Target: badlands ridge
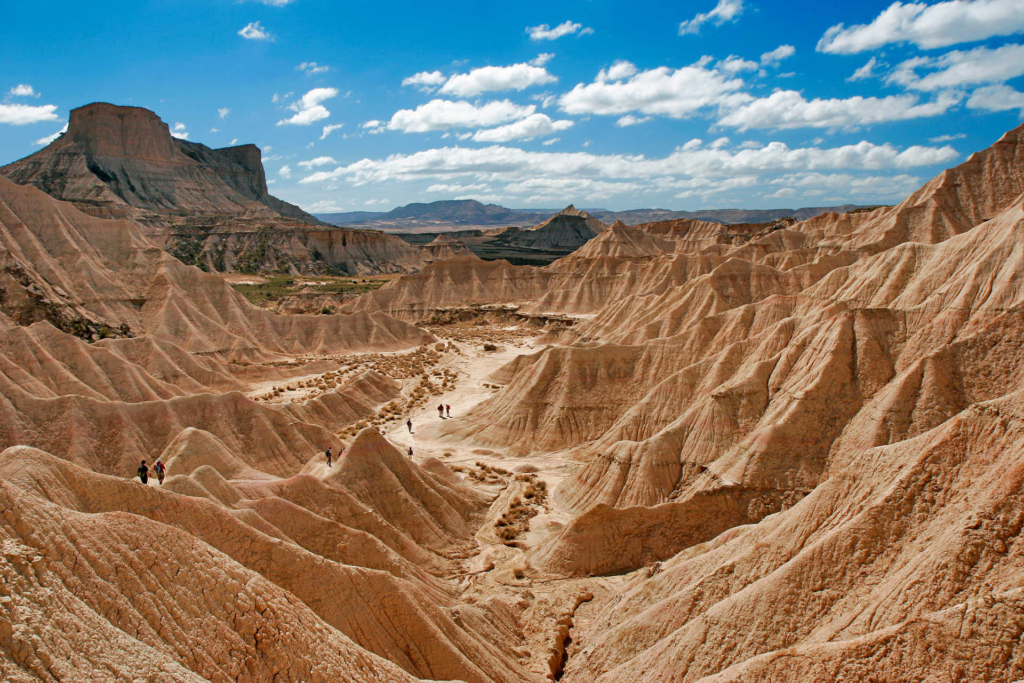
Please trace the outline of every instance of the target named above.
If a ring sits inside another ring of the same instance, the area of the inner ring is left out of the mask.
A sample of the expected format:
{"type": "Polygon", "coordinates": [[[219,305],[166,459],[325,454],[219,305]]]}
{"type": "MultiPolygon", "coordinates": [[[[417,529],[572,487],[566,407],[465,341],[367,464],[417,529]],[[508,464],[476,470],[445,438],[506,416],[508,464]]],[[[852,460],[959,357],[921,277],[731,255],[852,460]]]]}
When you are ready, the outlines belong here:
{"type": "Polygon", "coordinates": [[[566,213],[548,226],[593,232],[583,246],[546,267],[515,266],[455,250],[406,264],[411,272],[342,305],[338,315],[280,315],[252,305],[217,274],[183,263],[163,248],[191,214],[221,215],[199,250],[208,255],[246,220],[311,221],[300,210],[268,197],[257,152],[159,145],[167,125],[150,121],[152,136],[128,141],[107,126],[121,108],[90,104],[53,148],[0,169],[0,675],[9,681],[638,681],[1016,681],[1024,677],[1024,357],[1024,126],[938,176],[897,206],[774,223],[729,225],[684,219],[629,226],[566,213]],[[131,478],[141,458],[169,466],[164,485],[131,478]]]}

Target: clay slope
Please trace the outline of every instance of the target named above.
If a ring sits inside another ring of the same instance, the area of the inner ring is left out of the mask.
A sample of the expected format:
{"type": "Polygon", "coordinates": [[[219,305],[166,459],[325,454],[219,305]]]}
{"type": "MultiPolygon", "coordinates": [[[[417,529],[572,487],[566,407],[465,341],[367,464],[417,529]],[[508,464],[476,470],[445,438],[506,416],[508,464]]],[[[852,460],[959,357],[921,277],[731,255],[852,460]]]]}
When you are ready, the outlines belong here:
{"type": "MultiPolygon", "coordinates": [[[[416,675],[472,681],[523,679],[515,664],[484,644],[482,636],[452,622],[446,594],[414,577],[401,579],[388,572],[344,564],[312,552],[260,517],[260,505],[236,513],[218,502],[176,494],[88,472],[36,450],[9,449],[0,456],[0,495],[3,499],[5,532],[33,544],[24,551],[44,557],[39,568],[14,564],[14,582],[32,579],[70,595],[77,619],[102,618],[134,649],[154,648],[163,660],[212,680],[220,670],[233,680],[265,680],[286,671],[303,680],[327,680],[330,675],[349,680],[363,675],[366,680],[408,680],[397,667],[374,655],[384,656],[416,675]],[[310,655],[329,647],[321,658],[310,655]]],[[[40,616],[33,625],[61,648],[82,649],[80,630],[53,632],[40,616]]],[[[27,665],[53,657],[44,645],[20,651],[27,665]]],[[[25,612],[46,612],[46,602],[33,595],[23,598],[25,612]]],[[[327,519],[311,517],[304,521],[323,532],[331,528],[327,519]]],[[[92,655],[98,665],[111,659],[101,650],[92,655]]]]}
{"type": "Polygon", "coordinates": [[[643,681],[861,680],[869,676],[887,680],[951,676],[951,680],[1014,681],[1024,673],[1024,660],[1016,643],[1023,604],[1017,577],[1023,561],[1020,550],[1022,480],[1020,476],[1021,395],[1018,391],[996,401],[977,404],[936,428],[899,444],[862,451],[792,509],[752,527],[737,530],[666,563],[650,581],[636,581],[617,606],[609,606],[591,628],[585,649],[571,660],[564,681],[619,680],[624,676],[643,681]]]}
{"type": "Polygon", "coordinates": [[[541,223],[527,230],[509,232],[501,236],[504,243],[526,249],[572,251],[578,248],[606,229],[605,225],[585,212],[570,206],[541,223]]]}
{"type": "Polygon", "coordinates": [[[62,330],[92,339],[103,335],[146,334],[175,343],[188,351],[220,354],[234,359],[278,353],[333,353],[366,348],[395,349],[430,341],[429,335],[384,316],[279,316],[253,306],[218,276],[186,266],[147,242],[136,225],[126,220],[93,218],[36,190],[0,178],[0,279],[7,292],[0,310],[21,325],[45,319],[62,330]]]}

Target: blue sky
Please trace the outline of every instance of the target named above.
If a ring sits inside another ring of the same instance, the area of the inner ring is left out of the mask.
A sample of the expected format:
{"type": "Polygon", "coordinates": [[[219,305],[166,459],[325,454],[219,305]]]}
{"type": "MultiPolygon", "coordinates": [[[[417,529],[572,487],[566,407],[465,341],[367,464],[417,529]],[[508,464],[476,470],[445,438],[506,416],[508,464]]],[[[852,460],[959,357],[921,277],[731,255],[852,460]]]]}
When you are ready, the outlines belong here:
{"type": "Polygon", "coordinates": [[[330,2],[319,0],[178,0],[89,3],[36,1],[0,3],[0,164],[31,154],[66,122],[70,109],[96,100],[151,108],[181,136],[215,147],[252,142],[262,147],[272,193],[312,211],[386,210],[408,202],[469,197],[517,208],[576,205],[609,208],[765,208],[896,202],[932,176],[1021,123],[1024,104],[1024,0],[922,3],[713,0],[674,3],[598,0],[495,2],[330,2]]]}

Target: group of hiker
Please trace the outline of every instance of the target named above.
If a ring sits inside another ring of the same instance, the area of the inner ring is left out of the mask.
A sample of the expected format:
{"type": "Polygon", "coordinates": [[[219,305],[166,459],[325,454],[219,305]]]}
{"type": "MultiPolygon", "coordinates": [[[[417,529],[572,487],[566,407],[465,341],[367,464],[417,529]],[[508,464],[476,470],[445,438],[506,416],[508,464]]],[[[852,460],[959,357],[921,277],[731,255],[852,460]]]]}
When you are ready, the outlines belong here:
{"type": "MultiPolygon", "coordinates": [[[[152,470],[158,479],[160,486],[164,481],[166,473],[166,466],[159,457],[154,464],[152,470]]],[[[146,460],[142,460],[140,465],[137,471],[137,475],[143,485],[148,485],[150,470],[146,460]]],[[[451,409],[450,405],[440,403],[437,407],[440,419],[451,418],[451,409]]],[[[327,467],[332,467],[333,457],[332,448],[328,447],[325,452],[326,461],[327,467]]],[[[410,434],[412,433],[413,424],[411,418],[408,418],[406,423],[410,434]]],[[[409,457],[413,457],[413,448],[409,445],[408,450],[409,457]]],[[[338,453],[340,454],[341,450],[339,446],[338,453]]]]}
{"type": "MultiPolygon", "coordinates": [[[[166,466],[159,457],[153,465],[153,472],[155,473],[160,485],[162,485],[164,481],[166,473],[166,466]]],[[[143,459],[137,471],[137,475],[143,485],[148,485],[150,470],[147,465],[147,461],[143,459]]]]}

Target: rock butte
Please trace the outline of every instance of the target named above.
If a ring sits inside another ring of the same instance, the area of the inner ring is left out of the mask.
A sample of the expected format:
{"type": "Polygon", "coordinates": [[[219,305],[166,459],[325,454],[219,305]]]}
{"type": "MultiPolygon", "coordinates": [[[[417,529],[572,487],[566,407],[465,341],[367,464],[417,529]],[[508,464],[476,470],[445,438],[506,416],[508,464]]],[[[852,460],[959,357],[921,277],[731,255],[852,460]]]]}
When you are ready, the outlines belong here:
{"type": "Polygon", "coordinates": [[[535,229],[508,235],[559,247],[589,234],[576,251],[544,268],[481,260],[443,235],[426,245],[417,271],[343,304],[341,315],[282,315],[251,305],[217,274],[184,264],[161,248],[174,217],[216,212],[257,219],[309,220],[271,197],[249,149],[211,150],[172,140],[152,113],[94,104],[74,111],[70,131],[47,149],[3,169],[0,192],[0,679],[14,681],[705,681],[1017,681],[1024,677],[1024,544],[1024,161],[1023,126],[933,180],[895,207],[771,223],[726,225],[689,219],[609,227],[571,208],[535,229]],[[161,457],[170,470],[163,486],[130,479],[140,460],[161,457]],[[83,155],[94,155],[102,175],[81,166],[83,155]],[[120,174],[149,179],[127,191],[120,174]],[[439,419],[435,404],[451,405],[452,419],[439,419]]]}

